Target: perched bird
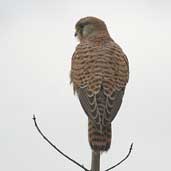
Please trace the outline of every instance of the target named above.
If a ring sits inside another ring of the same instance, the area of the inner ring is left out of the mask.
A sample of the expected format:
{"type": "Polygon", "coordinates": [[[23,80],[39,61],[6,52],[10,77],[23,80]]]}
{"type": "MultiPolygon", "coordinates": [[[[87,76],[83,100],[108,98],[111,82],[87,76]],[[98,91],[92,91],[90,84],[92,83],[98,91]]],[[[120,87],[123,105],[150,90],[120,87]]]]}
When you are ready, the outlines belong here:
{"type": "Polygon", "coordinates": [[[75,28],[76,30],[75,36],[78,38],[79,42],[74,53],[72,57],[70,78],[73,85],[74,92],[76,92],[79,98],[81,104],[84,110],[88,117],[88,131],[89,143],[93,151],[101,152],[106,151],[110,148],[111,142],[112,131],[111,130],[111,123],[115,117],[121,105],[126,85],[128,81],[129,77],[129,69],[128,60],[126,56],[120,47],[110,36],[105,23],[101,20],[95,17],[86,17],[80,19],[76,24],[75,28]]]}

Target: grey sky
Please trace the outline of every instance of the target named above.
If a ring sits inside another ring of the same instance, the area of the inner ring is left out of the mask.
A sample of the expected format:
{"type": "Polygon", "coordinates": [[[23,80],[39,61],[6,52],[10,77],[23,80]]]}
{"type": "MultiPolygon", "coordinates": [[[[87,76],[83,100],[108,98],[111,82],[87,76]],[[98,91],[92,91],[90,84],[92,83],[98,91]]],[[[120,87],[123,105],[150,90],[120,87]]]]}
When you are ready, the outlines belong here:
{"type": "Polygon", "coordinates": [[[65,159],[51,148],[39,135],[34,127],[32,119],[32,114],[36,114],[38,122],[41,128],[56,145],[89,168],[90,166],[90,150],[87,137],[87,118],[82,109],[77,98],[73,96],[72,88],[69,83],[69,76],[71,57],[77,43],[78,43],[74,36],[74,26],[78,19],[87,16],[95,16],[103,19],[106,23],[110,33],[114,40],[119,43],[127,55],[130,63],[130,80],[125,95],[123,104],[119,113],[113,123],[113,133],[112,146],[108,153],[102,155],[102,169],[104,169],[120,160],[128,151],[130,143],[134,141],[134,149],[129,159],[123,164],[117,168],[118,171],[133,170],[153,170],[158,171],[171,169],[170,162],[171,126],[170,103],[171,91],[171,83],[170,79],[171,69],[171,21],[171,2],[166,0],[165,1],[143,0],[138,2],[134,0],[128,1],[104,1],[94,0],[78,1],[64,0],[60,1],[50,0],[36,0],[32,1],[26,0],[8,0],[4,1],[0,0],[0,100],[0,170],[7,171],[15,170],[20,171],[32,171],[39,170],[43,171],[70,170],[78,171],[81,170],[65,159]]]}

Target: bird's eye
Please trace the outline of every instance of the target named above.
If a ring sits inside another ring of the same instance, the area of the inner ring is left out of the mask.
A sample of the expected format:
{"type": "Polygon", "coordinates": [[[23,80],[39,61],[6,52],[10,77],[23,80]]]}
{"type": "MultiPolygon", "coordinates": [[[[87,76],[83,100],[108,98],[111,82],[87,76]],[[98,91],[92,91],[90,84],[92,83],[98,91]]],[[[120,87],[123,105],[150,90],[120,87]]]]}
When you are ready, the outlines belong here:
{"type": "Polygon", "coordinates": [[[84,25],[82,24],[80,24],[80,29],[83,29],[84,25]]]}
{"type": "Polygon", "coordinates": [[[90,23],[88,22],[83,22],[85,23],[80,23],[80,28],[83,29],[83,27],[84,27],[90,23]]]}
{"type": "Polygon", "coordinates": [[[83,30],[84,26],[85,25],[81,24],[79,26],[79,32],[81,36],[83,34],[83,30]]]}

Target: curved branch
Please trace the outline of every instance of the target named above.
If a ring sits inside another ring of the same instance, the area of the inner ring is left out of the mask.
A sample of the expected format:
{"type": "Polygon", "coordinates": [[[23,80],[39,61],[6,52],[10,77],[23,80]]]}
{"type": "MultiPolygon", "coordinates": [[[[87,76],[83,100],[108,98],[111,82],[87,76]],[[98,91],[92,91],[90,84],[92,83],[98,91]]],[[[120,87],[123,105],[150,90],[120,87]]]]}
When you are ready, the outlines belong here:
{"type": "Polygon", "coordinates": [[[124,157],[126,158],[124,158],[119,162],[113,166],[105,170],[106,171],[108,171],[116,167],[126,160],[129,156],[131,153],[133,145],[133,142],[130,146],[130,148],[128,154],[124,157]]]}
{"type": "MultiPolygon", "coordinates": [[[[37,130],[44,139],[57,151],[66,158],[71,161],[78,166],[86,171],[92,171],[90,170],[89,170],[79,163],[64,153],[51,142],[42,132],[39,127],[36,121],[36,118],[34,114],[33,117],[33,118],[35,126],[37,130]]],[[[133,144],[134,143],[132,143],[129,150],[128,154],[119,162],[113,166],[105,170],[106,171],[107,171],[111,170],[119,165],[125,161],[130,155],[132,150],[133,144]]]]}
{"type": "Polygon", "coordinates": [[[45,140],[57,151],[66,158],[71,161],[78,166],[86,171],[91,171],[89,170],[79,163],[64,153],[51,142],[42,132],[38,126],[38,124],[37,124],[35,115],[33,115],[33,118],[35,126],[38,131],[45,140]]]}

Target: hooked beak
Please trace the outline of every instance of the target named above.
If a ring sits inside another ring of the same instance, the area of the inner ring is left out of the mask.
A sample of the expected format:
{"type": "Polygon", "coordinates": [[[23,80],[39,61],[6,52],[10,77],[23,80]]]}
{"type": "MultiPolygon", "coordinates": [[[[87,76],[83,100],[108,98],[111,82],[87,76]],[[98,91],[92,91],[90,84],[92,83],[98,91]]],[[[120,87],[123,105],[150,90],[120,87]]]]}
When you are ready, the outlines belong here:
{"type": "Polygon", "coordinates": [[[77,33],[76,31],[74,35],[76,38],[78,34],[77,33]]]}

